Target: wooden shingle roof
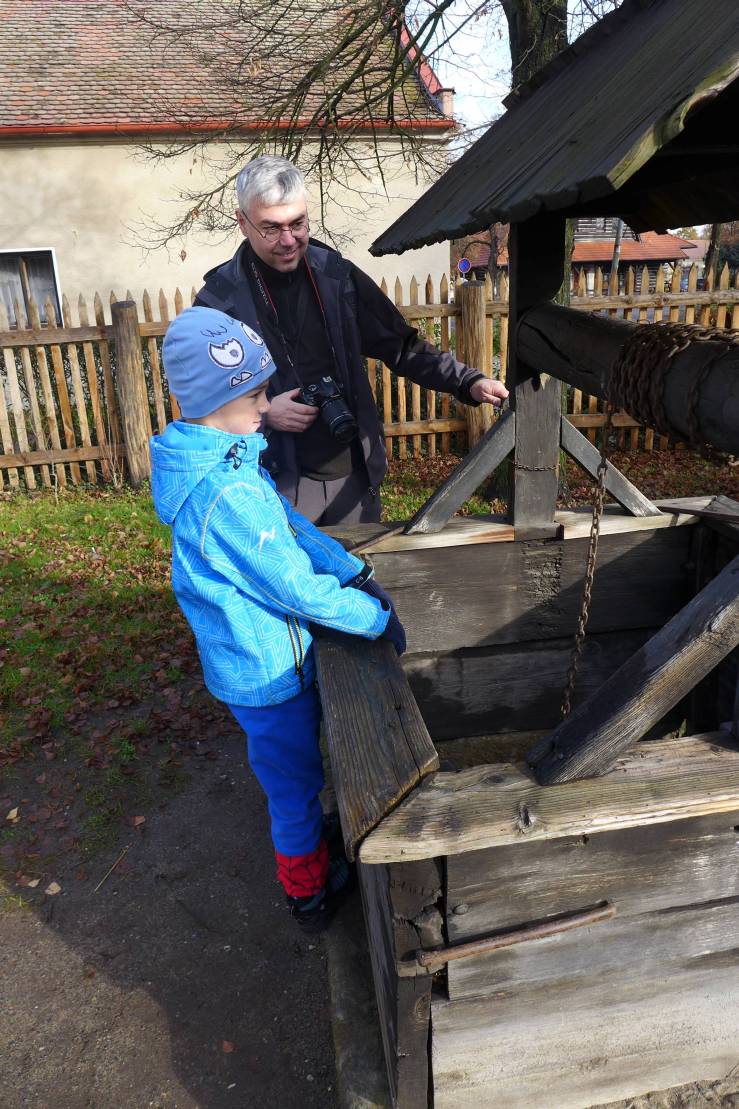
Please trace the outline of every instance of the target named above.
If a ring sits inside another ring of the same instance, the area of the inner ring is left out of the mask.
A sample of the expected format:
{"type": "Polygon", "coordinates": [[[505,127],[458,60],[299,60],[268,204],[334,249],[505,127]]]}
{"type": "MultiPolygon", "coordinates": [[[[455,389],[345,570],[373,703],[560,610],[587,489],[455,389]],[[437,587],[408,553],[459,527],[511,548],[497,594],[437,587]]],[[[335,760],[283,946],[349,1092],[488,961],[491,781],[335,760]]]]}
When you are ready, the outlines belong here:
{"type": "MultiPolygon", "coordinates": [[[[2,90],[0,138],[46,135],[251,130],[262,127],[273,103],[268,59],[255,58],[254,31],[243,17],[242,5],[228,0],[158,0],[154,5],[140,0],[3,0],[0,21],[0,86],[2,90]],[[131,13],[140,10],[156,24],[183,27],[183,40],[150,26],[131,13]],[[228,84],[217,78],[227,70],[235,79],[228,84]],[[245,95],[239,95],[238,79],[243,73],[245,95]]],[[[442,112],[438,102],[439,82],[426,62],[419,79],[410,76],[396,94],[393,106],[396,121],[410,120],[414,128],[447,131],[455,122],[442,112]]],[[[317,53],[341,30],[341,13],[338,5],[312,0],[305,5],[300,26],[301,42],[314,44],[317,53]]],[[[386,67],[393,48],[389,35],[375,53],[378,74],[386,67]]],[[[292,47],[289,33],[267,47],[285,55],[292,47]]],[[[307,67],[312,60],[303,47],[293,65],[307,67]]],[[[317,83],[314,99],[304,105],[309,113],[322,93],[317,83]]],[[[350,109],[360,102],[349,93],[346,103],[350,109]]],[[[382,118],[375,125],[382,131],[385,122],[382,118]]]]}
{"type": "Polygon", "coordinates": [[[621,215],[634,230],[663,229],[680,224],[735,218],[739,193],[739,143],[736,138],[739,115],[739,3],[735,0],[625,0],[622,6],[590,29],[506,101],[509,110],[423,196],[375,242],[371,251],[379,256],[463,236],[501,222],[522,221],[544,210],[578,214],[621,215]]]}

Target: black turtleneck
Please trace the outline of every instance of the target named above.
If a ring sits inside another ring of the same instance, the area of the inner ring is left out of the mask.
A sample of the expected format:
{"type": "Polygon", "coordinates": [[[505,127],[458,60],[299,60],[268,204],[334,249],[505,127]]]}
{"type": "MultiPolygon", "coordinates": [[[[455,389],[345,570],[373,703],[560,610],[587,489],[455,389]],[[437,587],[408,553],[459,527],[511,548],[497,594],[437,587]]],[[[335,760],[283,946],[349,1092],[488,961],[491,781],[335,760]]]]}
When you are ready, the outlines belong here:
{"type": "MultiPolygon", "coordinates": [[[[283,382],[295,382],[289,388],[315,383],[323,376],[330,376],[337,382],[338,376],[319,304],[303,258],[295,271],[281,272],[265,264],[249,247],[245,253],[245,267],[265,339],[278,368],[283,382]],[[268,294],[267,300],[263,295],[251,266],[252,261],[268,294]]],[[[330,433],[320,414],[307,430],[295,436],[296,454],[301,475],[318,480],[333,480],[347,476],[363,459],[358,439],[348,445],[339,443],[330,433]]]]}

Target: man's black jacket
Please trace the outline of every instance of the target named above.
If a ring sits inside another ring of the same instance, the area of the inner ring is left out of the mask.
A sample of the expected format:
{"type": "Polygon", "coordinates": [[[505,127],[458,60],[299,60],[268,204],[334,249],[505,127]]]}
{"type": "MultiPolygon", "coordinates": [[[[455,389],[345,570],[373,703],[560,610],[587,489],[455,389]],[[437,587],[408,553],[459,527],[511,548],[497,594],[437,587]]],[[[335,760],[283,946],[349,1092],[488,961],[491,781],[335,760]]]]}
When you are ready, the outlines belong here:
{"type": "MultiPolygon", "coordinates": [[[[388,467],[381,424],[364,365],[364,357],[381,359],[391,370],[428,389],[449,393],[467,404],[473,404],[468,387],[482,375],[420,339],[417,330],[409,326],[395,306],[366,274],[336,251],[311,238],[306,256],[322,303],[346,401],[356,417],[370,484],[377,490],[388,467]]],[[[207,272],[194,304],[216,308],[262,332],[244,263],[249,244],[245,241],[228,262],[207,272]]],[[[299,477],[293,434],[272,430],[269,435],[269,448],[263,457],[281,492],[294,501],[299,477]]],[[[283,365],[270,379],[270,396],[301,386],[296,375],[283,365]]]]}

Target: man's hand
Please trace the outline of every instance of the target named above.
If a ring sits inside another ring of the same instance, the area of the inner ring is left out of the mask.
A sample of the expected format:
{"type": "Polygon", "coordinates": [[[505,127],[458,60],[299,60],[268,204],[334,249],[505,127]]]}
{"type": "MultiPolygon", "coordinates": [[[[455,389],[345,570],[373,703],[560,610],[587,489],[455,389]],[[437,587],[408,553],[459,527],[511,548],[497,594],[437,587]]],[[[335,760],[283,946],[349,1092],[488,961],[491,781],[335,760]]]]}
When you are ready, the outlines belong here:
{"type": "Polygon", "coordinates": [[[275,430],[287,432],[298,433],[305,431],[314,421],[318,414],[318,409],[295,401],[295,397],[300,393],[300,389],[296,388],[279,394],[271,399],[270,408],[266,416],[266,425],[275,430]]]}
{"type": "Polygon", "coordinates": [[[492,379],[486,377],[482,377],[473,383],[469,389],[469,393],[472,398],[479,403],[491,403],[497,407],[501,405],[503,400],[508,397],[509,394],[502,382],[492,379]]]}

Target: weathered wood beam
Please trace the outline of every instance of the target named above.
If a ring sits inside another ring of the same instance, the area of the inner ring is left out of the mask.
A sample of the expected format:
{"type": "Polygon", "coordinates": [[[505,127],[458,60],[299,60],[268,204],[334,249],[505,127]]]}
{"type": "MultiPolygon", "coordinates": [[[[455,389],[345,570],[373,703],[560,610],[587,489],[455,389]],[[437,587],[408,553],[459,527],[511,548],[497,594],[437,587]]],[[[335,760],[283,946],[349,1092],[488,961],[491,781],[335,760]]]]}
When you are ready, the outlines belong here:
{"type": "MultiPolygon", "coordinates": [[[[611,368],[627,341],[639,325],[627,321],[602,317],[552,304],[539,304],[525,312],[520,319],[514,344],[520,358],[592,395],[605,397],[611,368]]],[[[692,387],[698,382],[709,363],[713,362],[700,388],[697,410],[701,440],[719,450],[736,453],[739,449],[739,345],[723,353],[721,341],[697,341],[675,356],[665,382],[664,403],[666,416],[675,435],[689,439],[691,430],[688,425],[689,399],[692,387]]]]}
{"type": "Polygon", "coordinates": [[[515,414],[508,410],[479,441],[462,462],[416,513],[404,530],[404,534],[435,533],[440,532],[451,517],[514,448],[515,414]]]}
{"type": "Polygon", "coordinates": [[[387,640],[368,641],[362,638],[316,628],[315,650],[325,729],[343,835],[348,858],[354,858],[359,841],[428,774],[439,767],[438,757],[393,647],[387,640]]]}
{"type": "MultiPolygon", "coordinates": [[[[606,471],[605,488],[624,509],[632,515],[638,517],[661,516],[660,509],[641,493],[618,469],[608,462],[606,471]]],[[[561,417],[561,447],[568,454],[594,478],[596,478],[601,458],[600,452],[570,422],[565,415],[561,417]]]]}
{"type": "Polygon", "coordinates": [[[568,782],[605,773],[625,749],[637,742],[671,708],[698,684],[739,642],[739,559],[738,555],[683,609],[611,676],[596,694],[569,715],[552,733],[533,748],[526,760],[542,785],[568,782]]]}
{"type": "MultiPolygon", "coordinates": [[[[511,393],[511,405],[517,415],[514,458],[514,478],[511,514],[517,539],[552,538],[560,531],[554,520],[557,496],[561,405],[561,388],[559,382],[541,371],[547,369],[537,357],[528,357],[515,342],[510,343],[507,380],[511,393]]],[[[566,220],[561,215],[548,213],[511,225],[509,239],[509,308],[510,334],[514,335],[521,317],[535,304],[556,297],[563,282],[566,220]]]]}

